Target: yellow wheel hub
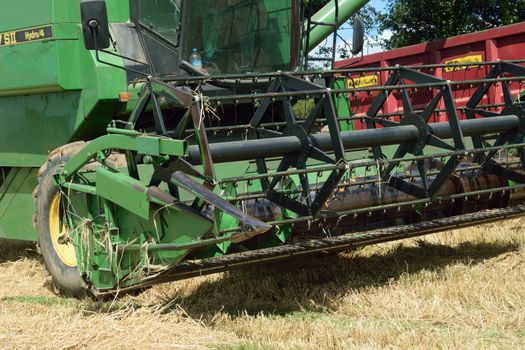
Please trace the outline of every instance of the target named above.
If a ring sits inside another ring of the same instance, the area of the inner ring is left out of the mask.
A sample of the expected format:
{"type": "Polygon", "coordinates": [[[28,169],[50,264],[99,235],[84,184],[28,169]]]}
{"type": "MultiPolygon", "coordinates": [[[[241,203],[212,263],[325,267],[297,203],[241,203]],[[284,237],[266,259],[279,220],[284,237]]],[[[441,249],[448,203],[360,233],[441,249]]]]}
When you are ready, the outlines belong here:
{"type": "Polygon", "coordinates": [[[49,215],[49,226],[51,238],[54,250],[60,259],[66,266],[71,267],[77,267],[77,263],[75,250],[73,245],[69,242],[64,244],[59,241],[65,237],[62,237],[66,234],[65,227],[60,220],[60,212],[59,197],[57,193],[54,198],[51,204],[49,215]]]}

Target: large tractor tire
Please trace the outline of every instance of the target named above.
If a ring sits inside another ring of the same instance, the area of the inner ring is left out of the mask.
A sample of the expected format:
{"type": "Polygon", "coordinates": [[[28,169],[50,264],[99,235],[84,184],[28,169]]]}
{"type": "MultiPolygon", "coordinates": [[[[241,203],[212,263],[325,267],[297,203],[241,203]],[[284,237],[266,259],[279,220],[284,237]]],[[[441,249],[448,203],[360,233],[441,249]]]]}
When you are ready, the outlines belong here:
{"type": "MultiPolygon", "coordinates": [[[[40,253],[43,258],[49,277],[49,285],[54,293],[68,297],[83,298],[89,296],[83,285],[77,265],[77,259],[74,246],[68,239],[67,233],[61,222],[60,190],[54,183],[53,177],[57,170],[76,154],[85,146],[86,142],[80,141],[62,146],[50,153],[47,161],[40,169],[38,173],[38,184],[33,193],[36,211],[34,219],[34,226],[38,233],[38,244],[40,253]]],[[[121,155],[111,155],[107,160],[108,164],[114,167],[126,166],[125,156],[121,155]]],[[[100,163],[93,163],[85,166],[85,168],[97,168],[100,163]]]]}
{"type": "Polygon", "coordinates": [[[38,184],[33,194],[36,210],[34,224],[38,234],[39,251],[43,258],[49,277],[49,285],[56,294],[64,295],[70,297],[83,298],[87,296],[86,292],[83,286],[77,264],[76,254],[73,244],[66,241],[66,236],[60,218],[60,196],[58,188],[54,183],[53,176],[59,167],[66,163],[73,156],[85,146],[85,141],[65,145],[51,152],[46,163],[38,171],[38,184]]]}

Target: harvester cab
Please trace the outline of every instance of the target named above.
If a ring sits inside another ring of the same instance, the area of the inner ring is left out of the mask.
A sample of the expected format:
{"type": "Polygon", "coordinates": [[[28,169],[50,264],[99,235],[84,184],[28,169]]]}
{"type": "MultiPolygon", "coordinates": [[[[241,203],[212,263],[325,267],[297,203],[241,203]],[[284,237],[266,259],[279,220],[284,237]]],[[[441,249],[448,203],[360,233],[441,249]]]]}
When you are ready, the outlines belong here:
{"type": "MultiPolygon", "coordinates": [[[[17,238],[4,233],[31,219],[28,202],[32,197],[37,210],[33,222],[39,237],[23,237],[37,241],[56,290],[68,296],[108,296],[146,288],[155,284],[313,253],[332,252],[518,216],[525,213],[525,110],[514,94],[525,73],[522,61],[456,62],[413,67],[383,65],[352,69],[311,70],[309,53],[332,34],[333,49],[338,38],[334,30],[366,4],[367,0],[331,0],[315,14],[305,15],[301,0],[90,0],[74,1],[37,0],[39,26],[32,27],[25,16],[23,24],[0,21],[3,31],[0,59],[32,63],[32,79],[0,84],[0,103],[9,121],[1,132],[3,143],[0,152],[1,170],[9,172],[2,183],[3,193],[20,193],[0,197],[4,215],[0,221],[0,237],[17,238]],[[470,67],[486,72],[486,78],[451,82],[434,73],[470,67]],[[364,114],[354,115],[351,102],[358,96],[374,97],[364,114]],[[458,107],[454,90],[465,83],[473,90],[465,107],[458,107]],[[385,104],[400,100],[398,110],[383,114],[385,104]],[[490,99],[497,94],[504,96],[504,103],[496,106],[490,99]],[[432,123],[437,112],[447,119],[432,123]],[[45,71],[31,60],[48,64],[45,71]]],[[[363,49],[363,21],[355,20],[353,54],[363,49]]],[[[326,62],[333,67],[335,52],[326,62]]]]}
{"type": "MultiPolygon", "coordinates": [[[[133,25],[137,30],[137,41],[128,40],[119,25],[111,25],[115,41],[111,40],[106,4],[103,0],[88,0],[81,3],[81,11],[85,44],[87,49],[109,49],[115,43],[115,50],[120,51],[118,47],[129,46],[134,48],[123,48],[122,52],[129,53],[129,63],[139,64],[142,73],[154,76],[208,75],[249,74],[297,70],[303,64],[308,52],[329,34],[337,31],[337,26],[346,20],[354,12],[347,9],[352,2],[348,1],[337,1],[322,14],[326,18],[332,17],[332,22],[304,20],[303,2],[298,0],[275,1],[263,0],[222,0],[192,1],[170,0],[131,0],[131,6],[133,25]],[[346,10],[340,19],[339,3],[346,6],[341,8],[346,10]],[[197,56],[198,64],[191,62],[193,55],[197,56]]],[[[351,50],[355,55],[363,48],[363,22],[356,19],[354,26],[354,44],[351,50]]]]}
{"type": "MultiPolygon", "coordinates": [[[[138,0],[134,1],[136,24],[140,30],[143,40],[143,49],[148,61],[148,67],[153,76],[189,74],[202,75],[209,74],[213,75],[258,72],[273,72],[279,70],[289,71],[298,66],[299,50],[299,36],[300,30],[298,1],[184,1],[156,1],[138,0]],[[190,58],[193,53],[200,57],[199,65],[191,64],[190,58]]],[[[84,11],[86,38],[97,34],[103,44],[108,43],[104,48],[109,48],[109,32],[106,26],[93,29],[89,27],[90,16],[84,11]]],[[[88,2],[83,4],[85,8],[98,7],[103,21],[105,16],[102,2],[88,2]]]]}

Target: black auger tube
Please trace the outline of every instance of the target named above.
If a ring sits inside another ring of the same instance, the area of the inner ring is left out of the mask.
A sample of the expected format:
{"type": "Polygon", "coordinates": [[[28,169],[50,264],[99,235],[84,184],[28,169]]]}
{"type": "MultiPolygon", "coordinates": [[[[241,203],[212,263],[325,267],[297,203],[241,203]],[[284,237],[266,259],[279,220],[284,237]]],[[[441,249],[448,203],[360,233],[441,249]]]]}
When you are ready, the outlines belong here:
{"type": "MultiPolygon", "coordinates": [[[[294,154],[301,151],[301,142],[296,136],[284,136],[280,137],[251,140],[214,143],[210,144],[210,150],[214,162],[219,163],[277,157],[294,154]]],[[[340,133],[343,143],[346,150],[358,149],[367,147],[392,145],[413,142],[419,138],[419,132],[417,127],[412,125],[402,125],[384,128],[352,131],[340,133]]],[[[467,120],[460,121],[462,132],[465,137],[498,133],[514,130],[520,126],[520,119],[514,115],[507,115],[490,118],[467,120]]],[[[311,143],[323,151],[333,151],[331,136],[328,133],[309,135],[311,143]]],[[[442,139],[451,139],[452,131],[448,122],[429,124],[430,133],[442,139]]],[[[195,165],[201,164],[199,149],[196,145],[190,147],[188,161],[195,165]]]]}

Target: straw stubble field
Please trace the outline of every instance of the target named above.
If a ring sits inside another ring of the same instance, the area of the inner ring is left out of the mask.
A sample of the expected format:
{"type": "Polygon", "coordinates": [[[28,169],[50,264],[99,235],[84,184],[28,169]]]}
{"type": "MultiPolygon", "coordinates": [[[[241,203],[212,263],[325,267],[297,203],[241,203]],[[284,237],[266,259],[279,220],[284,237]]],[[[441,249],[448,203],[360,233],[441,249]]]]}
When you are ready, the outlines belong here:
{"type": "Polygon", "coordinates": [[[411,348],[525,348],[525,218],[394,243],[365,248],[360,251],[315,259],[305,258],[291,262],[193,279],[155,287],[140,295],[111,302],[78,301],[54,296],[45,286],[45,274],[40,260],[32,246],[0,242],[0,349],[73,349],[82,348],[105,349],[205,349],[209,348],[230,349],[411,348]]]}

